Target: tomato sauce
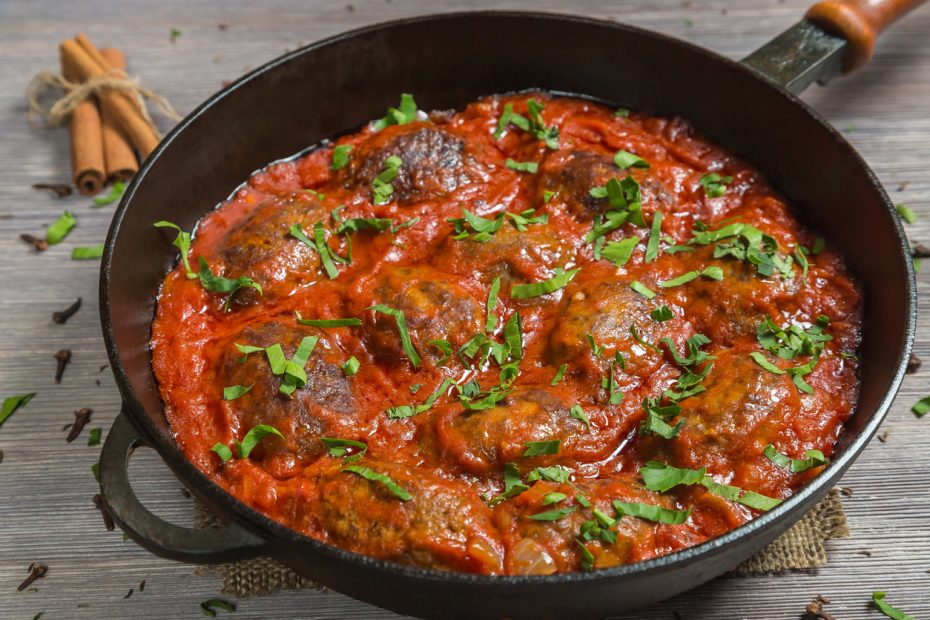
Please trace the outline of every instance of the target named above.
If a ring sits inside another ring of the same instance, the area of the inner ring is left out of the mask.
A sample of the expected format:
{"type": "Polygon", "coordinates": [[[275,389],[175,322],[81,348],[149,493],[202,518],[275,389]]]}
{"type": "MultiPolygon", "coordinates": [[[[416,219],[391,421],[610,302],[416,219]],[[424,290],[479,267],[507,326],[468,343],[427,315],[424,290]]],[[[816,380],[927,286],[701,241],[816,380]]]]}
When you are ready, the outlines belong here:
{"type": "Polygon", "coordinates": [[[819,472],[857,401],[861,298],[841,256],[795,219],[786,201],[750,166],[697,135],[686,121],[613,110],[590,101],[534,93],[484,98],[457,112],[410,113],[401,109],[359,131],[257,172],[225,203],[200,221],[189,255],[193,273],[202,257],[214,275],[257,282],[232,293],[212,292],[180,263],[164,280],[153,328],[154,368],[171,427],[189,460],[241,501],[302,534],[369,556],[436,569],[493,574],[540,574],[602,568],[668,554],[723,534],[791,495],[819,472]],[[288,361],[308,338],[316,344],[301,369],[284,371],[270,361],[276,344],[288,361]],[[648,466],[699,477],[666,485],[648,478],[648,466]],[[351,325],[323,327],[300,323],[304,320],[355,318],[351,325]],[[249,391],[225,401],[225,387],[249,391]],[[824,457],[792,469],[809,456],[812,449],[824,457]],[[249,432],[263,425],[275,430],[261,437],[249,432]],[[296,224],[304,240],[288,232],[296,224]]]}

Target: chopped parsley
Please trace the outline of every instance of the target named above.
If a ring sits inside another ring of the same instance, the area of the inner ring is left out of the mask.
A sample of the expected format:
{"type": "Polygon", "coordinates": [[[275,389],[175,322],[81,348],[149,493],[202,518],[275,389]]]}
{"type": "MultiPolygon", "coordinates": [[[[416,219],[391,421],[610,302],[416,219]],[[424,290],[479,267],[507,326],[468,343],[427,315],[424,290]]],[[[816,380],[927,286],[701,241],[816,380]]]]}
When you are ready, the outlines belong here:
{"type": "Polygon", "coordinates": [[[680,286],[696,279],[702,276],[712,280],[719,281],[723,279],[724,275],[722,269],[718,266],[709,266],[701,270],[695,270],[687,272],[673,279],[659,282],[659,286],[663,288],[670,288],[680,286]]]}
{"type": "Polygon", "coordinates": [[[178,234],[172,243],[175,247],[179,249],[181,261],[185,268],[186,274],[188,279],[197,279],[197,274],[192,269],[189,263],[189,254],[191,243],[191,233],[185,232],[178,226],[170,221],[158,221],[153,225],[157,228],[171,228],[177,230],[178,234]]]}
{"type": "Polygon", "coordinates": [[[391,308],[383,304],[379,304],[366,308],[381,313],[391,316],[395,319],[397,325],[402,346],[407,356],[414,368],[419,368],[421,362],[421,358],[414,347],[409,333],[405,316],[401,310],[391,308]]]}
{"type": "Polygon", "coordinates": [[[372,180],[372,190],[373,200],[375,205],[383,205],[389,203],[394,192],[394,188],[392,182],[397,176],[400,168],[403,163],[402,158],[392,155],[384,159],[384,169],[372,180]]]}
{"type": "Polygon", "coordinates": [[[525,442],[526,449],[522,456],[525,457],[532,457],[546,455],[554,455],[559,452],[560,440],[550,440],[546,441],[525,442]]]}
{"type": "Polygon", "coordinates": [[[333,148],[332,153],[331,166],[329,167],[333,170],[338,170],[343,168],[349,163],[349,155],[353,148],[353,145],[338,145],[333,148]]]}
{"type": "Polygon", "coordinates": [[[570,412],[571,417],[580,421],[586,426],[590,432],[591,427],[591,423],[580,404],[576,404],[571,407],[570,412]]]}
{"type": "Polygon", "coordinates": [[[886,616],[895,620],[917,620],[912,616],[911,616],[899,609],[885,602],[886,593],[882,591],[874,591],[872,594],[872,602],[878,610],[886,616]]]}
{"type": "MultiPolygon", "coordinates": [[[[248,458],[253,449],[266,437],[270,435],[275,435],[283,439],[285,437],[277,429],[269,425],[261,424],[254,427],[246,433],[242,441],[234,440],[237,456],[241,459],[248,458]]],[[[234,455],[228,447],[221,443],[216,443],[211,450],[218,454],[223,462],[227,461],[234,455]]]]}
{"type": "Polygon", "coordinates": [[[94,446],[99,445],[101,441],[102,429],[100,428],[93,428],[89,430],[87,446],[91,447],[94,446]]]}
{"type": "Polygon", "coordinates": [[[225,401],[229,401],[237,399],[247,393],[252,389],[253,385],[246,386],[240,385],[233,385],[224,388],[223,393],[223,398],[225,401]]]}
{"type": "Polygon", "coordinates": [[[327,448],[329,455],[338,458],[345,458],[345,463],[350,463],[361,459],[367,451],[368,447],[366,443],[359,441],[346,439],[326,437],[321,437],[321,440],[327,448]]]}
{"type": "Polygon", "coordinates": [[[477,242],[487,242],[503,225],[504,216],[501,212],[492,219],[481,217],[468,210],[463,208],[464,217],[460,218],[449,218],[446,220],[453,224],[454,234],[453,239],[459,240],[464,239],[470,239],[477,242]]]}
{"type": "Polygon", "coordinates": [[[504,490],[488,502],[488,506],[493,506],[503,501],[515,497],[529,489],[529,485],[522,484],[519,471],[517,467],[514,463],[507,463],[504,467],[503,479],[504,481],[504,490]]]}
{"type": "Polygon", "coordinates": [[[205,291],[212,292],[226,293],[228,294],[223,305],[224,312],[229,311],[230,305],[233,298],[238,291],[244,288],[252,288],[263,294],[262,287],[252,279],[246,276],[242,276],[236,279],[230,279],[215,274],[211,271],[207,262],[202,255],[199,259],[200,270],[197,275],[205,291]]]}
{"type": "Polygon", "coordinates": [[[373,230],[379,232],[391,228],[393,224],[393,220],[386,218],[351,218],[340,222],[336,230],[336,234],[341,235],[359,232],[365,230],[373,230]]]}
{"type": "Polygon", "coordinates": [[[505,104],[493,136],[495,140],[499,140],[510,125],[530,133],[536,138],[544,141],[548,148],[555,150],[559,148],[559,132],[557,126],[546,127],[541,115],[544,105],[535,99],[529,99],[527,103],[528,111],[528,117],[514,112],[512,103],[505,104]]]}
{"type": "Polygon", "coordinates": [[[912,411],[916,417],[921,418],[925,416],[930,410],[930,395],[917,401],[911,408],[912,411]]]}
{"type": "MultiPolygon", "coordinates": [[[[589,195],[595,198],[607,198],[610,209],[603,214],[596,215],[592,229],[585,237],[586,243],[593,243],[603,237],[610,232],[619,228],[628,221],[638,226],[645,226],[641,208],[641,192],[639,184],[633,177],[628,175],[621,180],[612,177],[603,187],[594,187],[589,190],[589,195]]],[[[596,251],[595,258],[599,258],[596,251]]]]}
{"type": "Polygon", "coordinates": [[[291,398],[293,393],[297,388],[306,386],[307,378],[304,368],[318,341],[318,336],[306,336],[300,341],[290,361],[285,357],[281,345],[277,343],[265,348],[246,345],[235,344],[238,350],[244,354],[243,360],[251,353],[264,352],[274,375],[283,377],[279,392],[291,398]]]}
{"type": "Polygon", "coordinates": [[[517,299],[521,299],[537,297],[554,292],[566,286],[577,274],[581,269],[578,268],[558,273],[550,279],[535,283],[515,285],[511,288],[510,297],[517,299]]]}
{"type": "Polygon", "coordinates": [[[389,408],[385,411],[390,419],[397,419],[408,418],[426,411],[430,409],[441,396],[447,392],[449,388],[455,386],[455,381],[447,376],[440,385],[422,404],[416,405],[402,405],[389,408]]]}
{"type": "Polygon", "coordinates": [[[5,398],[0,409],[0,426],[16,411],[30,402],[30,401],[36,394],[35,392],[5,398]]]}
{"type": "Polygon", "coordinates": [[[362,320],[354,317],[333,319],[304,319],[299,311],[295,311],[296,319],[297,323],[303,325],[321,328],[352,327],[357,327],[362,325],[362,320]]]}
{"type": "Polygon", "coordinates": [[[412,94],[402,93],[399,106],[396,108],[392,107],[388,108],[386,115],[382,118],[374,122],[373,126],[376,131],[380,131],[386,127],[394,125],[404,125],[413,122],[417,117],[417,106],[412,94]]]}
{"type": "Polygon", "coordinates": [[[399,499],[406,502],[412,499],[412,495],[391,479],[388,475],[377,472],[368,467],[357,465],[348,465],[341,470],[344,472],[349,472],[358,475],[367,480],[379,483],[399,499]]]}
{"type": "Polygon", "coordinates": [[[126,184],[121,181],[116,181],[112,186],[108,194],[103,196],[96,196],[93,200],[94,205],[99,206],[103,206],[111,204],[120,200],[126,188],[126,184]]]}
{"type": "Polygon", "coordinates": [[[766,317],[756,328],[757,340],[764,350],[784,360],[793,360],[802,354],[812,356],[807,363],[798,366],[781,369],[765,360],[761,355],[751,355],[753,360],[767,370],[776,374],[788,374],[799,390],[809,394],[813,394],[813,388],[802,378],[811,373],[818,362],[825,343],[832,340],[832,336],[825,332],[829,325],[829,319],[821,314],[816,320],[814,325],[806,330],[795,324],[783,328],[774,323],[770,317],[766,317]],[[778,368],[777,372],[771,368],[778,368]]]}
{"type": "Polygon", "coordinates": [[[644,168],[649,168],[650,164],[642,158],[625,150],[620,150],[615,155],[613,159],[615,165],[623,170],[631,167],[644,168]]]}
{"type": "MultiPolygon", "coordinates": [[[[235,612],[237,608],[236,604],[220,599],[211,599],[200,603],[200,608],[202,615],[210,617],[217,617],[216,609],[221,609],[230,613],[235,612]]],[[[172,28],[171,31],[172,41],[181,34],[179,30],[172,28]]]]}
{"type": "Polygon", "coordinates": [[[72,260],[90,260],[102,257],[104,250],[104,243],[92,246],[80,246],[73,248],[71,256],[72,260]]]}
{"type": "Polygon", "coordinates": [[[518,231],[523,232],[527,229],[527,226],[535,224],[546,224],[548,221],[548,214],[535,215],[535,210],[531,208],[525,210],[520,213],[504,212],[504,215],[509,219],[511,223],[518,231]]]}
{"type": "Polygon", "coordinates": [[[708,230],[702,225],[696,225],[688,245],[707,245],[714,244],[713,258],[730,257],[753,264],[760,275],[771,276],[777,269],[784,278],[791,277],[793,258],[779,254],[777,241],[754,226],[736,222],[715,230],[708,230]]]}
{"type": "Polygon", "coordinates": [[[486,309],[486,315],[485,330],[489,332],[496,330],[498,323],[498,317],[493,313],[499,301],[499,294],[501,282],[501,277],[497,276],[493,281],[489,291],[486,309]]]}
{"type": "Polygon", "coordinates": [[[735,486],[718,483],[711,478],[706,472],[706,467],[695,470],[679,468],[655,461],[649,461],[644,467],[639,470],[648,491],[664,492],[678,485],[688,485],[701,484],[712,493],[730,501],[739,503],[760,511],[767,511],[782,503],[780,499],[768,497],[752,491],[746,491],[735,486]]]}
{"type": "MultiPolygon", "coordinates": [[[[550,381],[550,385],[554,386],[561,382],[563,379],[567,369],[567,364],[562,363],[559,367],[556,372],[556,373],[550,381]]],[[[928,406],[928,410],[930,410],[930,406],[928,406]]]]}
{"type": "Polygon", "coordinates": [[[538,163],[529,161],[527,162],[518,162],[511,158],[507,158],[505,162],[505,166],[510,169],[521,172],[525,172],[535,174],[538,170],[538,163]]]}
{"type": "Polygon", "coordinates": [[[610,242],[605,245],[600,253],[601,257],[614,263],[618,267],[624,267],[631,257],[633,251],[641,239],[637,236],[631,236],[625,238],[618,242],[610,242]]]}
{"type": "Polygon", "coordinates": [[[903,221],[908,224],[913,224],[918,220],[916,213],[910,208],[903,204],[899,204],[894,207],[903,221]]]}
{"type": "Polygon", "coordinates": [[[667,524],[680,524],[685,522],[690,516],[691,510],[677,510],[665,508],[660,506],[643,503],[633,502],[622,502],[618,500],[613,500],[612,504],[618,517],[625,516],[631,516],[640,518],[658,523],[667,524]]]}
{"type": "Polygon", "coordinates": [[[709,173],[701,177],[699,181],[700,186],[703,187],[706,196],[712,198],[720,197],[726,193],[728,186],[733,180],[733,176],[722,176],[716,173],[709,173]]]}
{"type": "Polygon", "coordinates": [[[653,299],[657,294],[646,286],[637,280],[630,283],[630,288],[635,292],[641,295],[647,299],[653,299]]]}
{"type": "Polygon", "coordinates": [[[765,446],[763,453],[766,457],[776,465],[784,469],[788,469],[793,473],[801,473],[813,468],[828,464],[829,461],[820,450],[807,450],[804,454],[804,459],[793,459],[779,452],[771,443],[765,446]]]}
{"type": "Polygon", "coordinates": [[[575,511],[576,507],[572,506],[567,508],[555,509],[527,516],[530,519],[541,521],[554,521],[562,519],[575,511]]]}
{"type": "Polygon", "coordinates": [[[648,263],[653,261],[658,257],[660,248],[659,244],[661,235],[661,224],[663,216],[661,211],[655,210],[651,224],[651,229],[645,253],[645,262],[648,263]]]}
{"type": "Polygon", "coordinates": [[[666,305],[663,305],[655,309],[650,312],[650,317],[659,322],[664,322],[670,320],[674,317],[672,310],[666,305]]]}
{"type": "Polygon", "coordinates": [[[70,232],[76,225],[76,217],[69,211],[65,210],[48,228],[46,234],[46,240],[49,245],[55,245],[61,242],[70,232]]]}
{"type": "Polygon", "coordinates": [[[345,376],[352,376],[356,375],[360,367],[360,362],[355,356],[351,356],[340,366],[345,376]]]}

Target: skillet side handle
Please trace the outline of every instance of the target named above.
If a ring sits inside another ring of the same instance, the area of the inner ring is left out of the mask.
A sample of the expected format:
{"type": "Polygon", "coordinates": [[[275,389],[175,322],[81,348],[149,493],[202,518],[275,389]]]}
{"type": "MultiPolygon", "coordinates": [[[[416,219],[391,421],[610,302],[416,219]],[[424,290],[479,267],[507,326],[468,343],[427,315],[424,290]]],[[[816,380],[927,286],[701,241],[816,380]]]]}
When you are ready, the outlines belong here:
{"type": "Polygon", "coordinates": [[[267,541],[234,523],[217,528],[197,529],[182,527],[166,522],[145,508],[138,499],[131,486],[128,475],[129,460],[134,449],[138,446],[147,444],[132,424],[124,409],[116,419],[108,435],[101,453],[99,468],[102,496],[115,522],[137,543],[159,556],[190,563],[217,563],[257,556],[266,551],[267,541]]]}
{"type": "Polygon", "coordinates": [[[876,39],[890,24],[925,2],[925,0],[823,0],[810,8],[804,17],[827,32],[844,38],[848,43],[843,62],[843,73],[847,74],[867,64],[873,55],[876,39]]]}

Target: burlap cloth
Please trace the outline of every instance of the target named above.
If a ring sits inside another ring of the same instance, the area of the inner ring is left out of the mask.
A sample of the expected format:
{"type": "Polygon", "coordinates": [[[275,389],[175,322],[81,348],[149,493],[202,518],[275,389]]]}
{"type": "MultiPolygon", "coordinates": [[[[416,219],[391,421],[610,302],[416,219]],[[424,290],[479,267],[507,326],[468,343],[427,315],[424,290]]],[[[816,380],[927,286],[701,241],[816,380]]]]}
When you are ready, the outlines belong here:
{"type": "MultiPolygon", "coordinates": [[[[828,561],[824,543],[830,539],[850,536],[838,489],[832,489],[825,499],[780,537],[735,569],[734,573],[744,575],[810,569],[826,565],[828,561]]],[[[197,574],[219,574],[222,579],[222,593],[242,598],[267,595],[280,590],[290,591],[304,589],[324,590],[322,586],[300,576],[282,564],[270,558],[262,557],[233,563],[197,567],[197,574]]],[[[218,523],[215,518],[195,501],[195,526],[200,527],[216,527],[218,523]]]]}

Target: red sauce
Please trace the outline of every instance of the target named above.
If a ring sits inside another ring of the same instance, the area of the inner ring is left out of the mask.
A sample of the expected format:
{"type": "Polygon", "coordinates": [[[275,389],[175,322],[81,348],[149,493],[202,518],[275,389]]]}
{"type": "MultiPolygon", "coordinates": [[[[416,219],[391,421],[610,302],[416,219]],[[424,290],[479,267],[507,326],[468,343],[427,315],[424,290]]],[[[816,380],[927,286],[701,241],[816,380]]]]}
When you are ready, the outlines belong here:
{"type": "Polygon", "coordinates": [[[713,480],[777,499],[787,498],[819,471],[818,466],[796,475],[763,454],[768,445],[797,460],[815,448],[828,456],[857,399],[856,352],[860,331],[860,296],[839,255],[829,247],[807,253],[807,272],[797,263],[764,276],[750,260],[715,254],[715,243],[686,245],[698,231],[745,223],[772,237],[779,261],[816,245],[816,237],[793,217],[787,204],[753,168],[695,134],[686,121],[633,113],[627,117],[588,101],[538,95],[545,127],[558,127],[558,150],[515,125],[494,138],[505,103],[527,118],[527,95],[486,98],[457,113],[434,113],[408,124],[366,128],[337,142],[352,147],[346,167],[331,171],[332,144],[260,170],[226,203],[200,221],[191,254],[225,277],[251,276],[264,289],[237,291],[225,313],[226,295],[208,292],[179,265],[165,279],[153,328],[154,367],[172,430],[189,459],[238,499],[302,534],[370,556],[439,569],[485,573],[547,573],[636,562],[698,544],[752,519],[759,512],[696,483],[658,492],[647,489],[639,471],[649,460],[694,470],[704,467],[713,480]],[[501,365],[493,359],[464,366],[459,349],[485,328],[489,291],[498,276],[501,284],[490,340],[502,344],[504,323],[520,313],[523,352],[518,374],[501,401],[483,410],[467,411],[455,390],[446,390],[429,410],[394,420],[386,412],[390,407],[421,404],[449,377],[461,387],[474,380],[484,391],[501,384],[501,365]],[[827,341],[806,380],[812,393],[753,361],[752,351],[783,369],[812,362],[809,350],[788,361],[763,350],[755,329],[764,320],[810,328],[821,314],[829,318],[827,341]],[[658,398],[686,372],[663,339],[686,356],[686,340],[700,332],[711,341],[698,348],[716,358],[695,395],[680,399],[681,413],[664,420],[679,433],[668,439],[644,431],[644,398],[658,398]],[[607,245],[635,235],[640,238],[624,266],[596,256],[585,236],[617,204],[590,195],[590,189],[630,175],[640,186],[643,227],[629,221],[604,236],[607,245]],[[288,399],[263,352],[241,355],[234,344],[267,347],[279,343],[288,359],[306,335],[319,339],[305,367],[307,381],[288,399]],[[547,219],[518,229],[508,216],[487,241],[456,237],[450,218],[462,218],[464,208],[490,221],[503,212],[547,219]],[[368,451],[353,464],[384,475],[410,495],[406,502],[383,483],[346,470],[345,456],[331,455],[321,437],[363,441],[368,451]],[[318,252],[287,233],[295,222],[312,238],[315,222],[322,222],[331,253],[345,256],[351,237],[352,264],[336,264],[338,278],[327,278],[318,252]],[[612,500],[691,511],[684,523],[670,524],[614,512],[612,500]],[[264,437],[247,458],[222,459],[211,449],[217,442],[231,448],[259,423],[272,426],[282,434],[264,437]],[[338,234],[330,211],[339,207],[337,219],[387,217],[406,228],[338,234]],[[548,280],[563,271],[581,269],[565,287],[526,300],[512,297],[513,287],[548,280]],[[372,185],[391,155],[402,160],[386,204],[374,204],[372,185]],[[415,369],[403,345],[395,317],[368,309],[379,303],[403,311],[421,365],[415,369]],[[306,319],[361,318],[359,327],[314,328],[297,323],[295,310],[306,319]],[[518,471],[526,490],[501,501],[505,468],[518,471]],[[658,210],[662,215],[658,257],[646,262],[647,241],[658,210]],[[647,160],[649,167],[619,168],[611,159],[621,148],[647,160]],[[571,471],[567,481],[534,480],[538,468],[559,465],[571,471]],[[557,453],[526,457],[527,442],[557,441],[557,453]],[[700,182],[710,173],[732,178],[715,197],[700,182]],[[675,287],[659,285],[691,270],[720,269],[675,287]],[[232,385],[253,386],[244,396],[225,402],[222,389],[232,385]],[[659,294],[650,300],[629,288],[634,279],[659,294]],[[537,172],[510,169],[507,159],[538,164],[537,172]],[[665,305],[674,316],[660,323],[650,313],[665,305]],[[550,521],[529,518],[554,509],[565,515],[550,521]],[[455,351],[448,360],[433,340],[446,340],[455,351]],[[350,377],[341,367],[352,356],[361,364],[350,377]],[[592,536],[590,521],[613,533],[592,536]],[[564,380],[550,384],[563,363],[564,380]]]}

